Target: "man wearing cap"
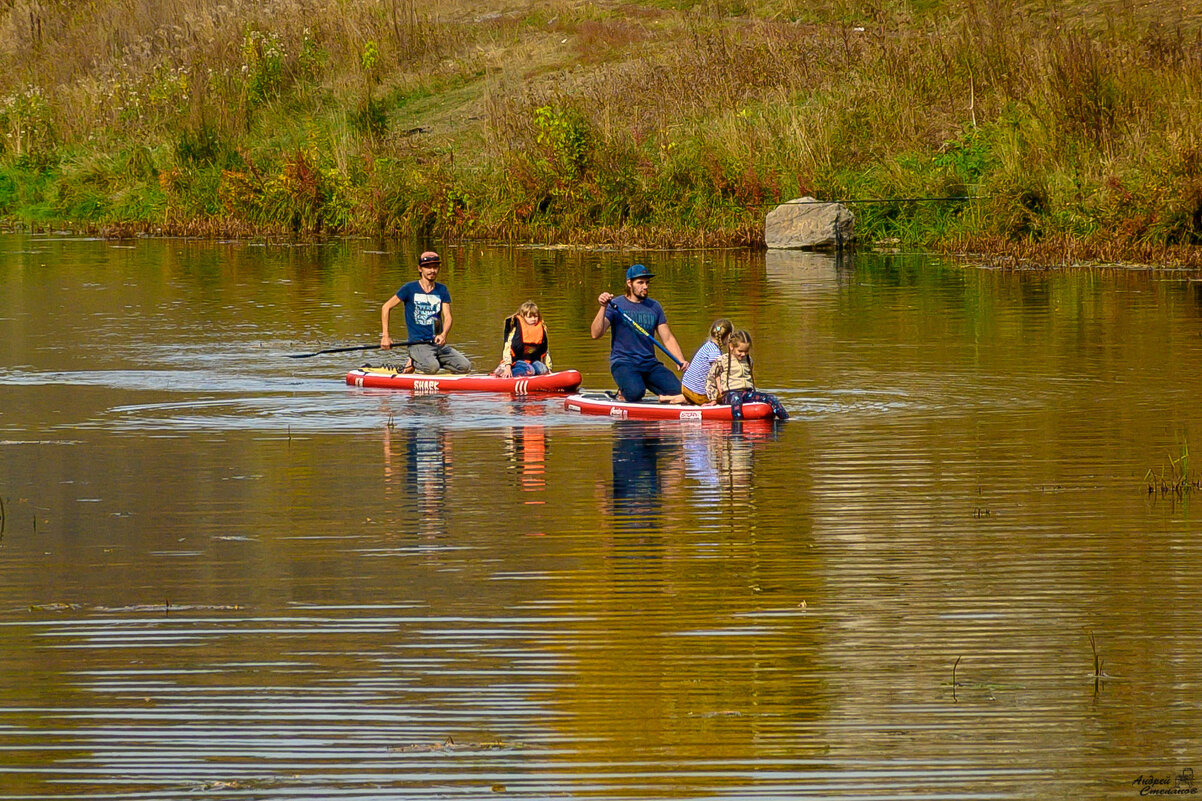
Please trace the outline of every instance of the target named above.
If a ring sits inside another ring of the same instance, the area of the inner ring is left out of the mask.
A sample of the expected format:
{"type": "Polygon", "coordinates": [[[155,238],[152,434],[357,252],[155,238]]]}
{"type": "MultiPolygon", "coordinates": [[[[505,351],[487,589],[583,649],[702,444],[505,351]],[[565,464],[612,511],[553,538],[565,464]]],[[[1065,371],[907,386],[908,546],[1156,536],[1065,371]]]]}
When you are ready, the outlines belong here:
{"type": "Polygon", "coordinates": [[[388,350],[392,345],[389,333],[389,319],[391,308],[403,303],[409,344],[408,351],[412,369],[424,374],[437,373],[442,367],[454,373],[468,373],[471,368],[470,361],[460,352],[445,343],[452,324],[449,288],[436,280],[441,264],[439,254],[428,250],[419,256],[419,278],[404,285],[384,303],[381,310],[382,324],[381,349],[388,350]]]}
{"type": "Polygon", "coordinates": [[[590,326],[590,333],[593,339],[600,338],[607,328],[612,329],[610,368],[622,398],[630,402],[640,401],[648,390],[660,396],[672,396],[681,394],[681,382],[656,356],[652,338],[641,332],[622,315],[627,315],[646,332],[657,334],[667,350],[680,364],[679,369],[683,371],[688,365],[670,328],[661,305],[648,297],[650,280],[654,275],[643,264],[634,264],[626,271],[626,294],[620,297],[604,291],[598,297],[599,309],[590,326]]]}

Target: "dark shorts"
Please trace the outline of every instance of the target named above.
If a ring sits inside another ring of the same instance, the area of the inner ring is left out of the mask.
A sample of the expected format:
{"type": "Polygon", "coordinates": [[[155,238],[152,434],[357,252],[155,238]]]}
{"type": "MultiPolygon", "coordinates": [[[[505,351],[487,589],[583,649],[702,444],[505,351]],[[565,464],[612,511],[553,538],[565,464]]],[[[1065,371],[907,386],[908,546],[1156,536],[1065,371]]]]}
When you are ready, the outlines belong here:
{"type": "Polygon", "coordinates": [[[657,395],[675,395],[681,392],[680,380],[662,363],[657,362],[654,366],[645,368],[632,366],[624,363],[611,363],[611,373],[624,399],[630,402],[640,401],[648,390],[657,395]]]}

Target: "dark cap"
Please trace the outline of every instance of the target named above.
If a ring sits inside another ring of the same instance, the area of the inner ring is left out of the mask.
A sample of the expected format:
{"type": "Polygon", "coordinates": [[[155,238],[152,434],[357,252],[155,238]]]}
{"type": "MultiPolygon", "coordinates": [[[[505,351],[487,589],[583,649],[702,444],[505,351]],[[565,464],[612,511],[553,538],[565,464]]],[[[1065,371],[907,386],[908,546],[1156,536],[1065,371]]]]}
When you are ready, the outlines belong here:
{"type": "Polygon", "coordinates": [[[650,271],[647,267],[641,264],[634,264],[626,271],[626,280],[633,280],[639,278],[652,278],[655,274],[650,271]]]}
{"type": "Polygon", "coordinates": [[[424,266],[434,264],[440,264],[441,260],[438,254],[432,251],[426,251],[421,254],[419,258],[419,265],[424,266]]]}

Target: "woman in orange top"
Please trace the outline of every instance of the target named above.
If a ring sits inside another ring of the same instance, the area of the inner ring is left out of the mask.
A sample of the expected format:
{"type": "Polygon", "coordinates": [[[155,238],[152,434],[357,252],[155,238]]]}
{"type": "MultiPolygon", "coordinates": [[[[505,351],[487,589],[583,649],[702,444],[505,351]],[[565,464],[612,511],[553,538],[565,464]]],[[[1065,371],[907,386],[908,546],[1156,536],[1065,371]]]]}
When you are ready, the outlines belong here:
{"type": "Polygon", "coordinates": [[[500,364],[494,374],[504,377],[547,374],[553,370],[549,349],[549,337],[538,307],[533,301],[527,301],[521,305],[516,313],[505,321],[503,350],[500,364]]]}

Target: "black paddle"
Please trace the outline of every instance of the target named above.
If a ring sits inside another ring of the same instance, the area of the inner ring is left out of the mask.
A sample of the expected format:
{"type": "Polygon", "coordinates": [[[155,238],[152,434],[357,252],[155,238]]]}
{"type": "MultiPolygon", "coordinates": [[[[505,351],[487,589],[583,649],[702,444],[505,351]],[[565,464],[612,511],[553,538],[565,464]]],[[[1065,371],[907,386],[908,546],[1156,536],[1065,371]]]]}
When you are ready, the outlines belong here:
{"type": "MultiPolygon", "coordinates": [[[[306,358],[324,354],[379,349],[379,344],[373,345],[351,346],[320,350],[315,352],[295,354],[286,354],[286,358],[306,358]]],[[[419,344],[432,344],[432,340],[416,340],[398,343],[393,343],[391,347],[395,348],[419,344]]]]}

